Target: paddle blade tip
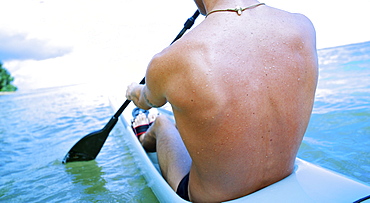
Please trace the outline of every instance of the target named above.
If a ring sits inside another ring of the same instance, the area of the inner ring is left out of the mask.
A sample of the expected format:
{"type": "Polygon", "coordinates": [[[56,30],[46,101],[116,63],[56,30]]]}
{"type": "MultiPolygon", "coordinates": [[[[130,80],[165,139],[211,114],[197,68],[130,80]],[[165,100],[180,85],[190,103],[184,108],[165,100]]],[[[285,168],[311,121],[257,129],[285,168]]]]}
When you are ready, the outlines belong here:
{"type": "Polygon", "coordinates": [[[73,151],[69,151],[71,152],[68,152],[62,161],[63,164],[65,164],[69,162],[86,161],[94,160],[96,158],[91,156],[90,156],[84,153],[77,153],[73,151]]]}

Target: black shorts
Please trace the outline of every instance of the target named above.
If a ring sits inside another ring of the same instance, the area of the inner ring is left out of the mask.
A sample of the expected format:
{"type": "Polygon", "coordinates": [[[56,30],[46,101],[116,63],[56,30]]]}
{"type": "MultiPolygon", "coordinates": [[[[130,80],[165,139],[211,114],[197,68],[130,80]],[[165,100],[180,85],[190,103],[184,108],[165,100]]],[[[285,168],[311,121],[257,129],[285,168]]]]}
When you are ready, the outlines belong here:
{"type": "Polygon", "coordinates": [[[180,182],[177,189],[176,193],[182,198],[185,200],[190,201],[190,199],[188,193],[189,176],[190,173],[188,173],[180,182]]]}

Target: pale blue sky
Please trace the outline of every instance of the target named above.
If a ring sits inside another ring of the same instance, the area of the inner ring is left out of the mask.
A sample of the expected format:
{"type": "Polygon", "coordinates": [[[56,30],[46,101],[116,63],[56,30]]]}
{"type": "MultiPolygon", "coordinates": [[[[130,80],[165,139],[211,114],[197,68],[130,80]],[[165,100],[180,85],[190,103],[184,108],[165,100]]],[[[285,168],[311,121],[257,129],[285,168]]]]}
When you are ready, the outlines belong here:
{"type": "MultiPolygon", "coordinates": [[[[21,90],[72,84],[82,82],[94,82],[98,81],[104,84],[117,84],[119,89],[124,90],[127,83],[140,80],[145,73],[145,68],[152,55],[158,52],[169,44],[181,29],[185,20],[193,14],[196,8],[192,0],[167,0],[155,1],[117,0],[0,0],[0,59],[16,79],[15,84],[19,86],[21,90]]],[[[262,2],[275,7],[292,12],[303,13],[311,19],[317,31],[317,42],[318,48],[330,47],[366,41],[370,41],[370,31],[367,27],[369,17],[370,0],[354,0],[350,2],[339,0],[312,0],[308,1],[286,0],[267,0],[262,2]]],[[[204,18],[199,16],[198,22],[204,18]]]]}

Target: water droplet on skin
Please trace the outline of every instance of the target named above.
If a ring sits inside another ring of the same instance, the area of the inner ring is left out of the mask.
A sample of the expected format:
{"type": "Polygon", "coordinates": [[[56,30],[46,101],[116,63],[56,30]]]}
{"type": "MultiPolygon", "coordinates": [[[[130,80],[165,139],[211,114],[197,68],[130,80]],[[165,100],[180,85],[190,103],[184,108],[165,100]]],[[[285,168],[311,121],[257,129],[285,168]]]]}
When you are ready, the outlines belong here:
{"type": "Polygon", "coordinates": [[[299,81],[300,81],[300,78],[296,79],[299,81]]]}

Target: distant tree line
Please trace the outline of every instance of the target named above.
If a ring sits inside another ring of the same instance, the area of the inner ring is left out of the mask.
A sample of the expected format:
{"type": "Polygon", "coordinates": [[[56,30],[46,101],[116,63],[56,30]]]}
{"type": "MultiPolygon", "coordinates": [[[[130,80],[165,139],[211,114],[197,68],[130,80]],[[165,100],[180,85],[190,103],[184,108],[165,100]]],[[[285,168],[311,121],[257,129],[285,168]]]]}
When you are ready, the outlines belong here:
{"type": "Polygon", "coordinates": [[[11,84],[11,83],[14,79],[6,69],[1,65],[3,65],[0,61],[0,92],[4,92],[15,91],[17,90],[17,87],[11,84]]]}

